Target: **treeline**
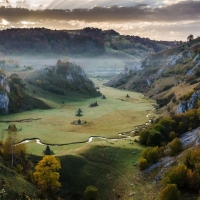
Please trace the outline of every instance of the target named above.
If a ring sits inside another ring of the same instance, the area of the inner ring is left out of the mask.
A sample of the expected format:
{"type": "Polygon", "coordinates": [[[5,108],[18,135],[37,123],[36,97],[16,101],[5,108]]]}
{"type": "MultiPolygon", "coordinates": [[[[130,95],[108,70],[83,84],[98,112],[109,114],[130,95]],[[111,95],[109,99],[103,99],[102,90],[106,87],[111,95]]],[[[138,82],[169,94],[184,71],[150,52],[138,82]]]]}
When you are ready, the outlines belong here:
{"type": "Polygon", "coordinates": [[[25,53],[32,53],[39,54],[44,53],[67,54],[85,54],[96,55],[100,54],[104,52],[104,42],[101,36],[97,34],[87,34],[87,32],[80,32],[76,34],[70,34],[66,31],[62,30],[51,30],[43,28],[18,29],[11,28],[13,29],[9,29],[0,31],[0,51],[7,53],[14,53],[18,54],[25,53]]]}
{"type": "Polygon", "coordinates": [[[114,49],[126,52],[127,53],[132,54],[137,53],[131,49],[134,48],[139,49],[146,52],[152,51],[156,52],[162,50],[168,46],[172,46],[174,43],[168,42],[151,40],[147,38],[141,38],[138,36],[123,36],[113,30],[109,30],[103,31],[97,28],[89,28],[89,27],[82,30],[73,31],[61,30],[53,30],[42,28],[25,28],[21,29],[17,28],[13,28],[0,31],[0,51],[5,53],[18,54],[24,54],[28,53],[37,54],[45,53],[64,54],[96,55],[104,53],[106,45],[114,49]],[[119,38],[119,41],[114,39],[119,38]],[[121,37],[124,40],[120,41],[121,37]]]}
{"type": "Polygon", "coordinates": [[[153,146],[162,146],[173,140],[175,137],[179,137],[182,134],[199,126],[200,124],[200,108],[196,109],[194,109],[190,110],[183,114],[181,114],[173,115],[169,117],[165,117],[159,120],[159,121],[148,128],[140,132],[140,143],[143,144],[153,146]]]}
{"type": "Polygon", "coordinates": [[[159,41],[151,40],[148,38],[142,38],[138,36],[133,36],[127,35],[126,38],[128,40],[132,43],[134,43],[142,45],[146,47],[155,51],[156,52],[158,52],[164,49],[163,48],[161,45],[170,46],[174,46],[174,42],[163,41],[159,41]]]}
{"type": "MultiPolygon", "coordinates": [[[[151,165],[158,162],[163,156],[174,156],[183,151],[183,145],[181,141],[178,137],[184,133],[200,126],[200,100],[199,100],[195,109],[189,110],[186,113],[182,114],[173,115],[169,117],[164,117],[160,119],[145,130],[140,131],[140,138],[139,142],[146,145],[151,146],[144,149],[138,162],[138,167],[142,170],[146,169],[151,165]]],[[[185,190],[193,192],[198,192],[200,188],[200,150],[199,146],[195,147],[196,148],[191,148],[183,153],[182,155],[164,175],[162,183],[165,187],[160,193],[160,200],[179,200],[181,199],[179,190],[185,190]]]]}
{"type": "MultiPolygon", "coordinates": [[[[160,199],[163,200],[179,200],[181,199],[180,195],[180,191],[184,191],[186,190],[193,193],[198,193],[198,192],[200,188],[200,159],[199,161],[200,155],[200,151],[199,147],[197,147],[186,151],[181,161],[183,161],[177,165],[170,168],[164,176],[163,181],[164,188],[161,192],[160,195],[160,199]]],[[[198,200],[200,199],[198,196],[198,200]]]]}

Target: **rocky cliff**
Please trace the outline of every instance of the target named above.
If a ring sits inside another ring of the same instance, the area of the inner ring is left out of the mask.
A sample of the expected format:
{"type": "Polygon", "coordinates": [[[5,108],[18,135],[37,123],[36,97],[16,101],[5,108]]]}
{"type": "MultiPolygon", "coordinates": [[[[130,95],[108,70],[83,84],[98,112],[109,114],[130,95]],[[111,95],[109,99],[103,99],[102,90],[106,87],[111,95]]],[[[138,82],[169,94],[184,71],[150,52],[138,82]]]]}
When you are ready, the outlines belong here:
{"type": "Polygon", "coordinates": [[[0,92],[0,112],[6,114],[8,113],[9,99],[7,93],[3,92],[0,92]]]}
{"type": "Polygon", "coordinates": [[[10,92],[10,87],[5,73],[1,68],[0,71],[0,85],[1,91],[4,91],[8,93],[10,92]]]}
{"type": "Polygon", "coordinates": [[[176,111],[176,114],[184,113],[188,110],[195,108],[195,107],[197,104],[198,100],[200,96],[200,90],[196,92],[195,92],[188,101],[182,102],[180,103],[176,111]]]}
{"type": "Polygon", "coordinates": [[[195,105],[196,101],[195,96],[198,92],[194,94],[194,97],[190,100],[186,102],[181,102],[181,97],[188,93],[192,91],[196,91],[200,90],[200,37],[192,41],[179,44],[172,48],[156,53],[152,53],[147,56],[142,60],[137,62],[135,67],[126,69],[106,83],[107,86],[116,87],[122,89],[132,90],[140,92],[149,97],[157,101],[159,107],[168,112],[175,113],[181,113],[186,111],[184,110],[191,109],[195,105]],[[178,111],[176,111],[177,107],[180,104],[178,111]]]}
{"type": "Polygon", "coordinates": [[[9,103],[9,99],[7,93],[11,92],[10,91],[10,87],[5,73],[1,68],[0,71],[0,112],[3,113],[7,114],[8,112],[9,103]]]}
{"type": "Polygon", "coordinates": [[[158,82],[158,80],[165,79],[171,77],[175,78],[170,84],[178,85],[183,78],[188,77],[195,74],[200,64],[200,38],[197,38],[196,40],[182,44],[177,45],[176,47],[159,52],[150,54],[142,60],[136,62],[134,66],[124,70],[118,75],[114,77],[108,82],[106,84],[107,86],[123,88],[129,89],[140,90],[140,92],[147,92],[150,88],[153,92],[159,92],[170,82],[164,81],[160,84],[156,84],[151,88],[154,82],[158,82]],[[142,87],[138,86],[138,83],[142,84],[142,87]]]}

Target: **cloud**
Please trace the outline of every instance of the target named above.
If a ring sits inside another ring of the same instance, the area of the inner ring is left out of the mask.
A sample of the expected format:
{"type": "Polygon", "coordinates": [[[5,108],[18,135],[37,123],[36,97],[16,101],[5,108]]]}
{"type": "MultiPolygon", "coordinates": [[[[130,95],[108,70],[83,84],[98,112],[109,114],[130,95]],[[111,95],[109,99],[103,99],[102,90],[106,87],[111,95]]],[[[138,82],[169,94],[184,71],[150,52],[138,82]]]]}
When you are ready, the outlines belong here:
{"type": "Polygon", "coordinates": [[[200,1],[183,1],[178,3],[158,8],[152,8],[146,4],[141,4],[133,6],[125,7],[112,6],[110,7],[99,7],[97,6],[90,9],[75,9],[66,11],[64,10],[31,10],[20,8],[10,8],[0,7],[0,18],[4,19],[10,22],[23,21],[28,21],[51,20],[76,20],[88,22],[107,22],[138,21],[153,22],[158,21],[162,22],[175,21],[194,20],[200,18],[199,10],[200,10],[200,1]]]}
{"type": "MultiPolygon", "coordinates": [[[[15,27],[17,28],[28,27],[44,27],[52,29],[66,29],[70,30],[75,29],[81,29],[85,27],[95,27],[103,29],[114,29],[122,34],[138,35],[144,37],[149,37],[153,39],[176,40],[184,40],[191,33],[197,36],[200,34],[200,1],[181,1],[174,4],[171,4],[172,0],[165,0],[161,7],[152,7],[145,3],[147,1],[139,1],[143,3],[137,5],[124,7],[120,6],[114,6],[104,7],[94,6],[89,9],[71,9],[62,10],[56,9],[34,10],[30,10],[23,8],[10,8],[0,7],[0,29],[15,27]]],[[[53,6],[55,6],[63,2],[63,0],[58,0],[53,6]]],[[[153,2],[153,0],[149,0],[149,4],[153,2]]],[[[131,4],[127,1],[129,6],[131,4]]]]}

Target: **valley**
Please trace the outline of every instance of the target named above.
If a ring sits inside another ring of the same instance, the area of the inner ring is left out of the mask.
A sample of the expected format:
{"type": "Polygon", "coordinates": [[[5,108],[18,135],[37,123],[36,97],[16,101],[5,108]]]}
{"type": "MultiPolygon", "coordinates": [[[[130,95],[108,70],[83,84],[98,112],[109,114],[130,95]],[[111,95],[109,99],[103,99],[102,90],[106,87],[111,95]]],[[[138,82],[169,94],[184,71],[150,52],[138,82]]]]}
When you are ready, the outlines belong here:
{"type": "MultiPolygon", "coordinates": [[[[67,143],[87,141],[90,136],[98,136],[110,138],[122,138],[118,134],[122,132],[130,132],[138,125],[144,124],[148,120],[146,117],[147,110],[151,110],[154,102],[149,100],[144,99],[140,93],[128,92],[130,97],[127,102],[126,91],[110,88],[102,85],[99,88],[102,94],[106,95],[106,99],[101,99],[101,97],[86,99],[82,99],[76,102],[73,102],[66,97],[62,97],[59,102],[53,102],[55,107],[52,109],[28,111],[22,113],[7,115],[0,118],[0,120],[9,121],[9,120],[13,121],[19,119],[36,118],[40,118],[42,119],[23,123],[15,122],[15,124],[19,129],[21,126],[22,130],[18,134],[20,139],[39,138],[42,142],[50,144],[63,144],[67,143]],[[79,119],[87,121],[87,123],[83,125],[75,125],[71,124],[72,121],[79,119]],[[75,116],[76,112],[80,107],[83,112],[83,116],[79,117],[75,116]],[[98,101],[99,106],[92,108],[88,106],[95,101],[98,101]],[[63,100],[65,103],[61,104],[63,100]]],[[[5,130],[9,124],[6,123],[1,123],[1,129],[5,130]]],[[[0,138],[5,140],[6,135],[3,131],[0,138]]],[[[152,114],[155,115],[153,112],[152,110],[152,114]]]]}
{"type": "MultiPolygon", "coordinates": [[[[33,183],[34,168],[47,152],[59,159],[61,165],[60,176],[61,188],[52,199],[58,199],[76,200],[84,199],[84,192],[87,186],[92,185],[99,189],[98,200],[127,200],[131,199],[138,200],[159,200],[161,191],[171,182],[164,183],[166,172],[175,167],[183,166],[185,179],[183,184],[186,190],[179,186],[181,200],[197,199],[197,192],[192,193],[187,187],[193,187],[192,177],[198,172],[194,163],[189,164],[193,158],[198,165],[198,159],[194,158],[198,151],[200,107],[199,96],[199,38],[191,41],[174,46],[173,42],[153,41],[137,37],[120,35],[116,33],[103,31],[89,28],[75,35],[69,35],[62,31],[57,34],[63,34],[66,50],[61,41],[57,41],[60,45],[54,47],[52,37],[56,32],[47,29],[17,30],[19,35],[23,32],[31,37],[33,32],[39,40],[41,36],[44,40],[39,46],[26,43],[28,50],[23,46],[14,46],[11,50],[5,45],[5,52],[0,61],[0,83],[1,95],[0,107],[2,114],[0,118],[0,139],[1,167],[6,171],[4,175],[0,174],[0,178],[6,181],[5,191],[11,190],[12,198],[22,192],[8,174],[12,174],[23,182],[22,173],[29,182],[27,193],[32,199],[37,198],[45,199],[51,197],[43,195],[33,183]],[[31,161],[29,174],[23,173],[23,152],[18,152],[20,156],[18,165],[12,152],[17,152],[20,145],[27,150],[27,159],[31,161]],[[174,146],[174,142],[178,141],[181,147],[173,155],[170,148],[174,146]],[[11,135],[16,138],[14,144],[11,136],[10,147],[5,148],[11,135]],[[98,32],[97,38],[91,38],[94,33],[98,32]],[[194,151],[194,157],[190,158],[190,151],[194,151]],[[19,48],[23,54],[18,55],[19,48]]],[[[2,33],[8,42],[15,45],[15,38],[11,36],[13,30],[9,30],[7,36],[2,33]]],[[[179,178],[171,180],[175,182],[179,178]]],[[[7,194],[7,199],[11,198],[7,194]]]]}
{"type": "MultiPolygon", "coordinates": [[[[153,109],[155,102],[145,97],[140,93],[107,87],[103,84],[108,81],[109,77],[115,75],[116,71],[111,71],[115,64],[120,66],[114,69],[123,70],[123,60],[108,59],[105,61],[101,57],[96,59],[92,59],[88,62],[81,60],[86,67],[82,67],[95,84],[95,86],[101,95],[97,97],[90,97],[86,95],[69,91],[64,95],[58,95],[42,89],[26,82],[26,93],[41,101],[50,108],[46,109],[33,109],[17,113],[0,116],[0,139],[5,140],[7,136],[7,130],[9,123],[3,123],[10,120],[18,129],[17,135],[18,141],[34,139],[26,143],[28,153],[36,163],[42,156],[46,146],[36,141],[40,140],[43,143],[48,144],[53,154],[61,160],[62,167],[60,172],[62,185],[61,190],[61,196],[65,195],[69,189],[68,195],[74,195],[77,193],[83,193],[86,185],[95,185],[100,192],[99,199],[118,199],[119,195],[123,199],[132,198],[132,194],[138,189],[132,186],[133,182],[132,175],[138,173],[137,167],[133,165],[138,159],[141,152],[144,147],[138,144],[138,136],[135,137],[133,131],[137,125],[141,125],[148,122],[147,114],[156,117],[157,115],[153,109]],[[86,121],[86,124],[80,125],[74,125],[70,123],[78,119],[86,121]],[[101,74],[98,70],[104,63],[106,67],[101,74]],[[82,111],[82,116],[75,116],[79,107],[82,111]],[[92,102],[97,102],[99,106],[93,107],[89,107],[92,102]],[[87,142],[92,135],[95,138],[87,142]],[[102,94],[106,97],[104,100],[102,94]],[[97,137],[104,137],[102,139],[97,137]]],[[[22,67],[17,68],[13,67],[9,67],[4,69],[6,73],[16,72],[26,79],[30,80],[32,71],[27,71],[22,67]]],[[[37,63],[34,67],[34,71],[37,70],[37,63]]]]}

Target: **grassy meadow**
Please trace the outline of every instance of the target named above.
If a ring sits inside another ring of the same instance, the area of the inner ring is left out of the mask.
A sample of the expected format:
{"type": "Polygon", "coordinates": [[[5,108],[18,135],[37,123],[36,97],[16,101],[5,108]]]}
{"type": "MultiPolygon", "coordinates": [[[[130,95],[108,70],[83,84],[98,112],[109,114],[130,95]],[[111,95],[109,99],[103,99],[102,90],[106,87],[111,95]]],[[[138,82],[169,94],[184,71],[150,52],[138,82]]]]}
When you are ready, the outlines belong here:
{"type": "MultiPolygon", "coordinates": [[[[76,102],[68,100],[68,97],[62,97],[65,103],[58,102],[52,98],[54,102],[54,109],[28,111],[21,113],[3,116],[0,117],[0,121],[13,121],[15,120],[33,118],[33,119],[42,118],[39,120],[35,120],[28,122],[18,123],[20,122],[14,122],[18,129],[22,127],[22,131],[18,131],[18,135],[20,140],[32,138],[39,138],[42,142],[52,144],[63,144],[77,142],[87,141],[90,136],[100,136],[110,138],[119,138],[118,133],[125,132],[133,130],[136,125],[143,124],[147,121],[146,114],[146,110],[150,110],[152,107],[150,100],[142,99],[140,93],[129,92],[106,87],[103,85],[99,85],[101,93],[105,95],[107,99],[102,99],[100,97],[89,99],[82,99],[76,102]],[[71,122],[80,119],[88,122],[84,125],[72,125],[71,122]],[[75,116],[76,112],[80,107],[83,112],[83,116],[79,117],[75,116]],[[100,106],[94,107],[90,107],[88,106],[96,100],[100,106]],[[127,93],[129,94],[130,98],[126,98],[127,93]]],[[[6,135],[4,130],[8,127],[8,123],[4,123],[0,122],[1,132],[0,138],[4,140],[6,135]]],[[[48,98],[46,103],[48,104],[49,98],[48,98]]]]}

